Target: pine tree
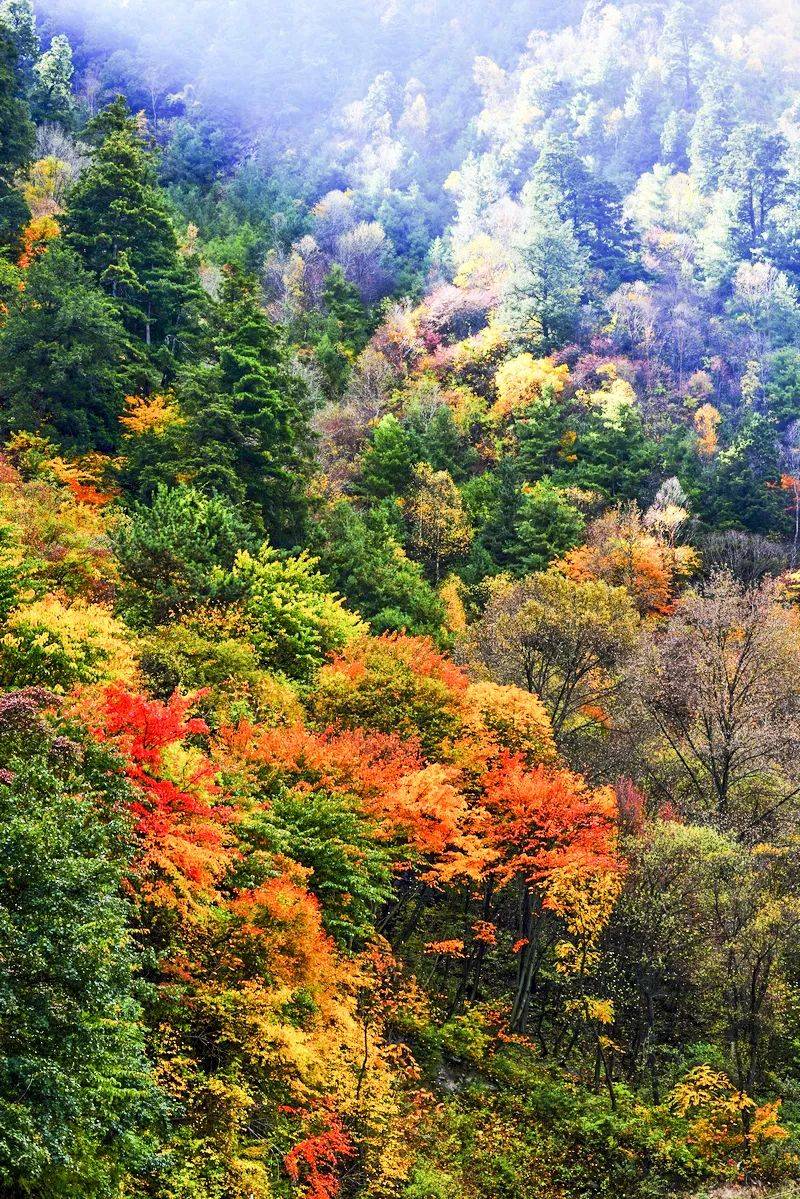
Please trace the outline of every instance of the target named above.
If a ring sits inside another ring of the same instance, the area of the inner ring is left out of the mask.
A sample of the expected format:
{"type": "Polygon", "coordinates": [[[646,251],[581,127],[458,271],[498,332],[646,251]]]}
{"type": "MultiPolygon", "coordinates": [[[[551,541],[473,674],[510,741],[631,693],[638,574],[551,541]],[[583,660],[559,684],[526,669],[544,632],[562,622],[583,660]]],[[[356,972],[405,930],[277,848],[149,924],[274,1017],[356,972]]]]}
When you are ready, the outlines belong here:
{"type": "Polygon", "coordinates": [[[180,253],[176,233],[157,183],[153,158],[124,100],[119,98],[90,123],[87,133],[99,141],[91,163],[74,188],[64,226],[65,242],[78,253],[103,289],[110,295],[120,310],[127,332],[144,342],[150,357],[168,378],[174,373],[176,362],[192,343],[203,298],[198,279],[180,253]]]}
{"type": "Polygon", "coordinates": [[[57,240],[46,253],[36,259],[27,274],[25,286],[11,303],[0,336],[0,428],[7,432],[23,429],[56,437],[64,444],[79,449],[113,450],[119,434],[118,419],[126,393],[132,389],[136,378],[135,355],[112,303],[101,293],[75,254],[57,240]]]}
{"type": "Polygon", "coordinates": [[[34,65],[34,82],[31,94],[31,104],[37,122],[49,121],[69,125],[73,117],[72,82],[74,71],[72,48],[67,37],[61,34],[54,37],[49,48],[34,65]]]}
{"type": "Polygon", "coordinates": [[[41,54],[41,46],[37,28],[36,17],[32,0],[3,0],[0,4],[0,23],[8,32],[16,50],[19,76],[24,90],[29,90],[33,83],[33,69],[41,54]]]}
{"type": "Polygon", "coordinates": [[[0,25],[0,245],[16,245],[22,228],[30,216],[28,206],[14,184],[16,175],[32,158],[34,146],[35,132],[27,102],[22,95],[22,84],[18,65],[19,61],[18,52],[12,36],[0,25]]]}
{"type": "Polygon", "coordinates": [[[186,415],[180,469],[197,485],[251,506],[253,516],[276,545],[293,545],[303,524],[306,507],[306,486],[311,470],[311,445],[305,385],[293,367],[290,352],[278,327],[271,323],[259,303],[254,282],[232,271],[223,282],[211,365],[204,364],[185,373],[178,394],[186,415]]]}

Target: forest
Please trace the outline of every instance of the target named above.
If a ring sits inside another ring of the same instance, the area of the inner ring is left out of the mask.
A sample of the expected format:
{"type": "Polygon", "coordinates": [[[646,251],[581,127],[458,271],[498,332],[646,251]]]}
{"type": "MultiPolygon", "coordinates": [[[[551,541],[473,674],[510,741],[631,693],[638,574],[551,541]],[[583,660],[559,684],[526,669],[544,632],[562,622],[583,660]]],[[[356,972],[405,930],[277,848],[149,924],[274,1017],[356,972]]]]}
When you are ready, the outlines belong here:
{"type": "Polygon", "coordinates": [[[784,1199],[800,1196],[800,0],[0,0],[0,1199],[784,1199]]]}

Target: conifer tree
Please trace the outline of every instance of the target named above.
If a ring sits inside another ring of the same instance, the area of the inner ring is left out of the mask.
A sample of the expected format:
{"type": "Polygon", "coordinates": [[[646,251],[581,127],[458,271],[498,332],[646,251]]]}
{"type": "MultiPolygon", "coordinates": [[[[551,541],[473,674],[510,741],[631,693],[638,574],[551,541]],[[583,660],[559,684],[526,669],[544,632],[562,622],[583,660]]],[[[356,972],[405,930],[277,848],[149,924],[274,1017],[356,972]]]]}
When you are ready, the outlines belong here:
{"type": "Polygon", "coordinates": [[[214,362],[186,371],[178,393],[186,416],[181,448],[181,470],[197,485],[249,506],[255,521],[277,545],[293,545],[302,525],[306,504],[306,484],[312,467],[305,384],[292,366],[291,356],[282,335],[260,307],[254,282],[232,271],[223,280],[213,351],[214,362]]]}
{"type": "Polygon", "coordinates": [[[14,185],[16,174],[32,159],[35,134],[29,107],[22,94],[22,84],[18,64],[19,58],[13,37],[6,31],[0,19],[0,245],[16,245],[21,230],[30,215],[26,202],[14,185]]]}
{"type": "Polygon", "coordinates": [[[203,294],[189,264],[180,254],[176,233],[163,197],[157,185],[153,156],[123,98],[118,98],[91,122],[87,132],[98,141],[91,164],[81,177],[72,194],[64,229],[66,243],[74,249],[119,309],[128,332],[145,343],[149,356],[168,378],[174,371],[176,362],[192,342],[203,294]]]}
{"type": "Polygon", "coordinates": [[[118,419],[125,395],[143,375],[135,369],[136,356],[112,303],[99,291],[75,254],[58,241],[28,269],[24,290],[19,290],[9,307],[0,335],[0,427],[6,432],[23,430],[47,434],[75,449],[114,449],[119,433],[118,419]]]}

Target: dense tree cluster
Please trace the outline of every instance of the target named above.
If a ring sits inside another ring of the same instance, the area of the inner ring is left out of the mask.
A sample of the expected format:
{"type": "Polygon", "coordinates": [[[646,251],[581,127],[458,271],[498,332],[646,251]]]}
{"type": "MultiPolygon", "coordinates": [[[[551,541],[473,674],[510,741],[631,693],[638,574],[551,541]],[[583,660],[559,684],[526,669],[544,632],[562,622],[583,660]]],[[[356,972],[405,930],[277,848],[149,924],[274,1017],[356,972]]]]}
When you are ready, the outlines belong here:
{"type": "Polygon", "coordinates": [[[0,1196],[43,1199],[672,1199],[724,1186],[789,1187],[800,1179],[800,1008],[800,225],[800,101],[796,4],[705,1],[550,7],[510,3],[492,29],[483,4],[346,5],[340,29],[326,4],[289,3],[267,50],[248,4],[124,4],[116,32],[89,4],[2,0],[0,33],[0,1196]],[[251,95],[221,85],[250,71],[251,95]],[[353,14],[363,21],[357,44],[345,45],[353,14]],[[309,119],[308,75],[320,91],[309,119]]]}

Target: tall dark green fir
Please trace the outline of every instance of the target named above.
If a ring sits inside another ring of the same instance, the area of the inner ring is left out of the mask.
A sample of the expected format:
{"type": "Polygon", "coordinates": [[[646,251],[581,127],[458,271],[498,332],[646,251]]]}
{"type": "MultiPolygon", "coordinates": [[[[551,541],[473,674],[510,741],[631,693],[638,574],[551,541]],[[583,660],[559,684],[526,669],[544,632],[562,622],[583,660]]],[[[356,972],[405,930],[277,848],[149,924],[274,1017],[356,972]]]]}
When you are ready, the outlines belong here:
{"type": "Polygon", "coordinates": [[[154,156],[123,98],[118,98],[88,125],[88,134],[97,143],[91,164],[74,187],[64,225],[64,239],[80,256],[97,281],[118,306],[128,333],[144,342],[149,357],[165,378],[170,380],[181,358],[193,343],[204,295],[190,263],[180,253],[176,232],[165,201],[157,183],[154,156]]]}

